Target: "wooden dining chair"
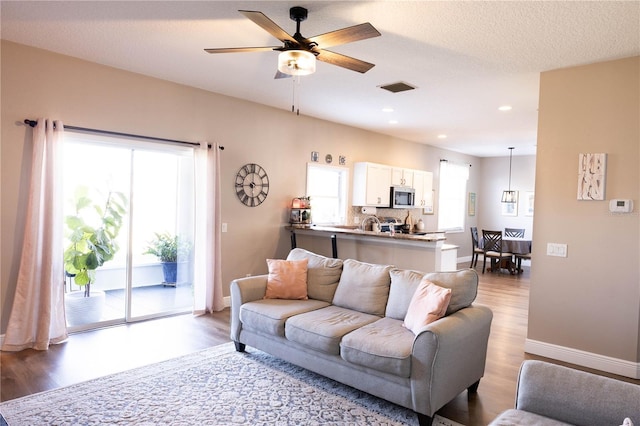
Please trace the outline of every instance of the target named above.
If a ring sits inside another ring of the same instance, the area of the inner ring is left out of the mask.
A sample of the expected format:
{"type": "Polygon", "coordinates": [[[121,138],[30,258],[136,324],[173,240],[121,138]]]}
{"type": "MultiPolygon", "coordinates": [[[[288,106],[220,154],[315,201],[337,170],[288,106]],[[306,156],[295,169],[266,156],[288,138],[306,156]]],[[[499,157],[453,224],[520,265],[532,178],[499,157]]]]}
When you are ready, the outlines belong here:
{"type": "Polygon", "coordinates": [[[516,253],[515,255],[514,253],[515,260],[515,264],[516,272],[518,273],[522,273],[522,260],[531,260],[532,258],[531,253],[520,254],[516,253]]]}
{"type": "Polygon", "coordinates": [[[483,248],[484,252],[483,267],[483,273],[485,272],[486,264],[486,260],[490,259],[491,270],[495,272],[496,268],[499,271],[505,263],[507,268],[512,273],[514,272],[512,259],[513,255],[511,252],[503,252],[502,245],[502,232],[500,231],[483,230],[483,248]]]}
{"type": "Polygon", "coordinates": [[[505,232],[504,233],[505,237],[518,238],[524,238],[525,234],[525,229],[515,228],[505,228],[505,232]]]}
{"type": "Polygon", "coordinates": [[[480,254],[484,254],[484,250],[479,247],[479,239],[478,234],[477,227],[470,227],[471,234],[472,240],[472,258],[470,267],[475,269],[480,254]]]}

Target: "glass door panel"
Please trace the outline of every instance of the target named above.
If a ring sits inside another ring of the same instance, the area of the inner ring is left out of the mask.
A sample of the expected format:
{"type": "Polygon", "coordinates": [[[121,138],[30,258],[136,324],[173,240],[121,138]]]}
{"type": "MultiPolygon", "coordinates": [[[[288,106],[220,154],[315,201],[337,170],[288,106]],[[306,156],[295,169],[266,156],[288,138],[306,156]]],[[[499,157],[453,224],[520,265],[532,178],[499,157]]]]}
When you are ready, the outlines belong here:
{"type": "Polygon", "coordinates": [[[189,311],[193,305],[191,252],[193,237],[193,162],[190,156],[164,152],[135,150],[134,155],[132,237],[132,266],[131,317],[147,317],[165,313],[171,313],[189,311]]]}
{"type": "Polygon", "coordinates": [[[122,302],[126,284],[127,254],[129,227],[129,210],[131,155],[128,149],[67,140],[64,146],[64,222],[65,286],[65,308],[68,326],[84,328],[91,324],[123,321],[125,317],[125,306],[122,302]]]}

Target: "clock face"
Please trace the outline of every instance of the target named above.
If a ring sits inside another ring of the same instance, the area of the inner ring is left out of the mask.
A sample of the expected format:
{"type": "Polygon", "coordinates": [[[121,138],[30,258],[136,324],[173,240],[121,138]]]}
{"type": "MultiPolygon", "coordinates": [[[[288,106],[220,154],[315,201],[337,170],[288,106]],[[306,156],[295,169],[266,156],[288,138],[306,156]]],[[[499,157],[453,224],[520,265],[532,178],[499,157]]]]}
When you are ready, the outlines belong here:
{"type": "Polygon", "coordinates": [[[266,171],[260,166],[252,162],[241,167],[236,176],[235,185],[236,194],[241,202],[246,205],[251,207],[255,207],[261,204],[267,197],[269,189],[269,180],[266,171]]]}

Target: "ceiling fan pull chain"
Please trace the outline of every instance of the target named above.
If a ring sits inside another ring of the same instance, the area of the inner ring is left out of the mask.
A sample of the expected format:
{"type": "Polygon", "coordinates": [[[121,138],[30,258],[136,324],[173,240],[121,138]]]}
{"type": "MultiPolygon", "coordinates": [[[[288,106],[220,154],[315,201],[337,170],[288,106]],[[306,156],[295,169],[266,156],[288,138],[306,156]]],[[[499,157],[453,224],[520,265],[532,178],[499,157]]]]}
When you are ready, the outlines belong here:
{"type": "Polygon", "coordinates": [[[299,115],[299,90],[296,90],[296,86],[300,84],[300,76],[293,76],[292,81],[292,107],[291,111],[292,113],[296,113],[296,115],[299,115]],[[297,104],[298,108],[295,108],[297,104]]]}

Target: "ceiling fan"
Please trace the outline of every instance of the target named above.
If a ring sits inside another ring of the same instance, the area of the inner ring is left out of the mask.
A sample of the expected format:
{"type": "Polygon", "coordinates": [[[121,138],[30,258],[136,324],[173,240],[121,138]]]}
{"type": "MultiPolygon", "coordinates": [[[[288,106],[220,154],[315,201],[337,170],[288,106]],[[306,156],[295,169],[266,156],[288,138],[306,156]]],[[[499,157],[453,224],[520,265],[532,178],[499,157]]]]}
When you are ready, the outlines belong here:
{"type": "Polygon", "coordinates": [[[281,52],[278,61],[278,71],[275,78],[288,77],[292,75],[307,75],[315,72],[315,59],[331,64],[362,73],[366,72],[375,66],[373,64],[324,49],[326,48],[382,35],[369,23],[365,23],[349,27],[308,38],[301,35],[300,30],[300,23],[308,18],[308,12],[306,8],[297,6],[290,8],[290,18],[296,22],[296,32],[292,37],[274,22],[261,12],[255,11],[239,10],[239,12],[282,42],[283,46],[216,48],[204,49],[209,53],[228,53],[265,51],[272,50],[281,52]]]}

